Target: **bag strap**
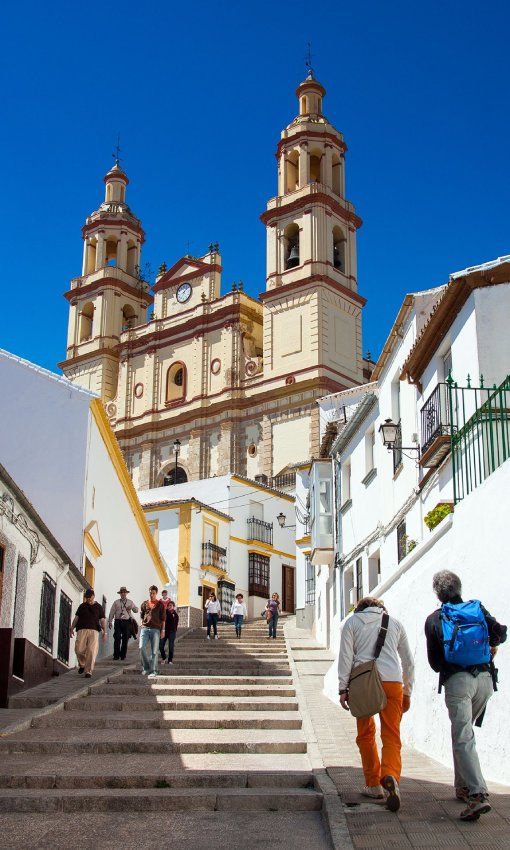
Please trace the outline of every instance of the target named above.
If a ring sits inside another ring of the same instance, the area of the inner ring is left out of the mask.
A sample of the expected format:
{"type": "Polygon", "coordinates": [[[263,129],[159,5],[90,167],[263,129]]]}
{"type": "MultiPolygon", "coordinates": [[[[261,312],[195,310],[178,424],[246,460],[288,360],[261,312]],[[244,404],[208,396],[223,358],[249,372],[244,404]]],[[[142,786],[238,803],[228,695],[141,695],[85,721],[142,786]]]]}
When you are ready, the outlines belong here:
{"type": "Polygon", "coordinates": [[[384,645],[388,629],[389,621],[389,615],[385,611],[382,616],[381,627],[378,636],[375,649],[374,660],[377,660],[384,645]]]}

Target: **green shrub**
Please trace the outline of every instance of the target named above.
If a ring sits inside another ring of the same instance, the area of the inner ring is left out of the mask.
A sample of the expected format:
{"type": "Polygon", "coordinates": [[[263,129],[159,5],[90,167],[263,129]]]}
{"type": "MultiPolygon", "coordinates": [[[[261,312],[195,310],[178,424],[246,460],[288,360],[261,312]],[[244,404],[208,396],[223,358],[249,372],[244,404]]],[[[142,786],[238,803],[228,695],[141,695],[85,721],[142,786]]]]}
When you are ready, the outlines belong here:
{"type": "Polygon", "coordinates": [[[430,531],[434,528],[449,514],[453,511],[453,505],[445,503],[440,503],[425,515],[424,521],[430,531]]]}

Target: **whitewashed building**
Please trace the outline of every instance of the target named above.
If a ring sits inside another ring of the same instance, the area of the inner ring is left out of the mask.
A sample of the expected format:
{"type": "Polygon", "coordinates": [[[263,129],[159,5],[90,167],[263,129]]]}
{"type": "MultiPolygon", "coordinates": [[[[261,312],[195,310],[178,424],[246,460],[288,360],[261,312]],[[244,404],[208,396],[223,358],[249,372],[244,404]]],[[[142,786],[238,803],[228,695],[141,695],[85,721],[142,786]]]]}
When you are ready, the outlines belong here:
{"type": "MultiPolygon", "coordinates": [[[[423,628],[426,616],[438,605],[431,588],[433,573],[444,568],[457,572],[463,580],[465,598],[479,598],[502,623],[508,618],[510,544],[504,518],[508,515],[510,470],[510,338],[506,329],[510,312],[510,256],[451,275],[445,287],[407,295],[376,365],[370,384],[320,400],[324,460],[313,464],[310,476],[311,560],[322,565],[316,583],[315,630],[319,639],[338,652],[342,618],[368,593],[382,597],[390,610],[406,627],[415,658],[417,675],[412,711],[402,726],[407,742],[449,764],[451,760],[449,726],[442,699],[437,696],[437,677],[428,666],[423,628]],[[397,426],[390,449],[383,444],[381,428],[385,423],[397,426]],[[330,512],[334,514],[332,553],[323,548],[330,512]],[[323,502],[312,495],[326,478],[331,483],[326,492],[322,484],[323,502]]],[[[478,740],[482,760],[492,778],[509,782],[510,734],[505,720],[510,692],[510,650],[502,647],[499,656],[501,688],[490,706],[478,740]]],[[[337,699],[336,663],[325,677],[325,690],[332,699],[337,699]]]]}
{"type": "Polygon", "coordinates": [[[270,594],[279,593],[284,611],[293,613],[295,604],[294,497],[271,487],[233,474],[174,485],[139,492],[139,496],[159,549],[177,580],[176,595],[182,625],[201,626],[203,619],[203,607],[211,591],[216,593],[221,603],[223,616],[228,616],[235,593],[243,592],[250,618],[259,617],[270,594]]]}
{"type": "Polygon", "coordinates": [[[82,574],[44,523],[33,506],[0,463],[0,707],[6,707],[9,697],[28,687],[32,687],[51,677],[67,670],[74,643],[70,638],[71,611],[79,604],[87,584],[82,574]]]}
{"type": "MultiPolygon", "coordinates": [[[[0,388],[2,399],[2,415],[0,419],[0,460],[90,586],[94,588],[97,601],[108,609],[116,598],[120,585],[126,585],[137,603],[148,597],[148,587],[154,583],[160,588],[171,580],[149,528],[103,406],[97,396],[65,379],[6,352],[0,350],[0,388]]],[[[112,653],[112,637],[108,643],[100,645],[101,655],[112,653]]]]}

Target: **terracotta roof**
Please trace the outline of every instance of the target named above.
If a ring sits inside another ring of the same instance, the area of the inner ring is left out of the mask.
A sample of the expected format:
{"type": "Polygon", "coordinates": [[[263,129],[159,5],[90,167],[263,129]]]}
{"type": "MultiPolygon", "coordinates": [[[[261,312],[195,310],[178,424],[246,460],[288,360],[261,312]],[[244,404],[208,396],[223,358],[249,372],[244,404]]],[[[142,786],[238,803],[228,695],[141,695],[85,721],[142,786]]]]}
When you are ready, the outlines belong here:
{"type": "Polygon", "coordinates": [[[192,504],[218,515],[230,521],[234,521],[233,517],[197,499],[190,497],[191,498],[178,499],[174,500],[170,499],[163,499],[142,504],[143,511],[155,510],[161,507],[166,507],[170,506],[174,507],[178,507],[183,505],[192,504]]]}
{"type": "Polygon", "coordinates": [[[504,257],[497,261],[468,269],[461,273],[456,273],[450,276],[450,280],[432,310],[428,320],[423,327],[402,368],[401,379],[406,379],[412,383],[418,383],[424,371],[455,319],[473,291],[478,288],[506,283],[510,283],[510,257],[504,257]]]}

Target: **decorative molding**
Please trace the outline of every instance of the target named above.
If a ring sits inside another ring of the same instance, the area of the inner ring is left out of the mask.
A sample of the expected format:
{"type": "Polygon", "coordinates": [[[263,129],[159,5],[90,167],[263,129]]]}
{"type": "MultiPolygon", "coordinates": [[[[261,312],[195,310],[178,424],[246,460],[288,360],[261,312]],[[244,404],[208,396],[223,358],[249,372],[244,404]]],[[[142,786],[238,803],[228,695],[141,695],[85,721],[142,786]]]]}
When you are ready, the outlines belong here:
{"type": "Polygon", "coordinates": [[[10,494],[4,491],[0,500],[0,516],[4,516],[29,542],[31,551],[30,562],[32,566],[36,560],[39,549],[40,541],[37,532],[29,527],[28,522],[23,513],[16,513],[14,505],[14,500],[10,494]]]}

